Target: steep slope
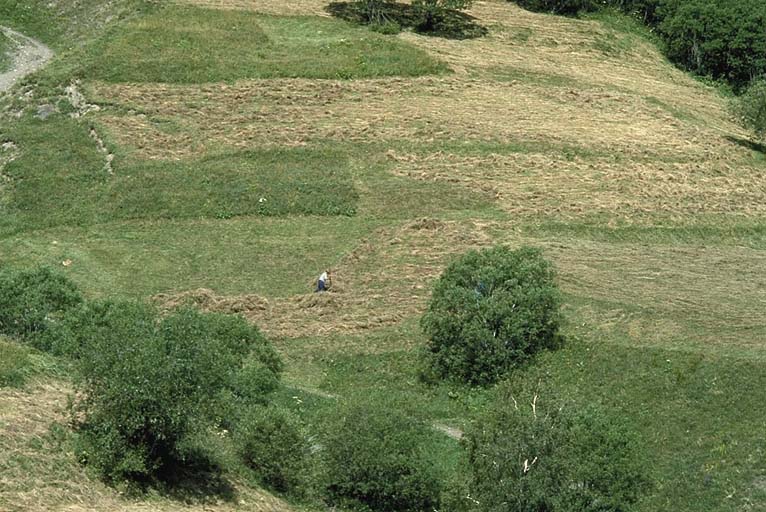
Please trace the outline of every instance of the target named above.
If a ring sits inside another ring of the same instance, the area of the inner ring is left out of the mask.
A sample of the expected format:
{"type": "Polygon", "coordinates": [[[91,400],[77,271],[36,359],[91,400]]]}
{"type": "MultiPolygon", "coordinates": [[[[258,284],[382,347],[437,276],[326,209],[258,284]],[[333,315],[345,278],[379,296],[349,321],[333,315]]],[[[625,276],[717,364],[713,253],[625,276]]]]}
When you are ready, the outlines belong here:
{"type": "MultiPolygon", "coordinates": [[[[60,266],[91,296],[150,297],[163,305],[193,304],[205,309],[244,314],[271,335],[287,362],[288,401],[311,418],[317,401],[372,394],[389,396],[426,419],[453,427],[466,425],[490,393],[425,387],[417,379],[415,358],[424,341],[417,325],[434,279],[457,253],[498,243],[538,245],[555,262],[566,300],[568,347],[519,372],[519,382],[531,388],[545,380],[554,392],[604,404],[637,420],[648,447],[656,488],[639,510],[756,510],[763,499],[763,391],[766,330],[760,309],[766,300],[764,155],[727,114],[725,97],[669,65],[642,31],[622,20],[566,19],[526,12],[505,1],[477,1],[469,13],[490,30],[486,38],[452,41],[408,33],[384,37],[330,18],[320,0],[177,0],[173,6],[134,17],[77,54],[80,66],[50,99],[50,82],[61,78],[61,67],[24,84],[25,99],[11,102],[1,136],[13,161],[0,170],[1,253],[6,264],[25,266],[38,263],[60,266]],[[333,293],[312,295],[313,278],[325,268],[333,269],[333,293]],[[46,121],[36,117],[39,103],[55,105],[59,112],[46,121]],[[155,51],[130,52],[134,44],[154,45],[155,51]],[[105,172],[105,152],[112,156],[112,173],[105,172]]],[[[166,497],[145,503],[127,501],[89,477],[45,431],[46,424],[60,420],[67,383],[48,378],[21,391],[1,389],[2,439],[11,449],[0,467],[12,469],[0,500],[0,508],[175,510],[186,506],[166,497]],[[27,429],[24,416],[40,418],[27,429]]],[[[289,505],[235,482],[248,510],[286,510],[289,505]]],[[[235,509],[239,503],[193,504],[195,508],[235,509]]]]}

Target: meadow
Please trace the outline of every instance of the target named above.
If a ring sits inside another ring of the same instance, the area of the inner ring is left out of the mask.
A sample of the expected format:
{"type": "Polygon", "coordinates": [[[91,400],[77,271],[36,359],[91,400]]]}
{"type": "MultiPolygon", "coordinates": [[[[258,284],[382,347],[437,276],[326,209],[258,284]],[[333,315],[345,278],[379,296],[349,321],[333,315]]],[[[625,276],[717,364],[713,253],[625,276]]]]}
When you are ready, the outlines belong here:
{"type": "Polygon", "coordinates": [[[12,40],[8,38],[4,33],[0,33],[0,71],[5,71],[10,66],[11,62],[10,54],[14,46],[12,40]]]}
{"type": "MultiPolygon", "coordinates": [[[[555,265],[564,298],[564,348],[541,355],[514,375],[509,385],[521,395],[532,392],[600,406],[631,418],[645,447],[654,489],[640,501],[637,511],[762,511],[766,493],[766,350],[762,306],[766,302],[765,154],[732,119],[721,91],[678,70],[661,55],[649,31],[618,15],[566,18],[530,13],[502,0],[477,1],[469,12],[489,33],[478,39],[450,40],[412,34],[382,35],[329,16],[322,0],[177,0],[170,5],[114,0],[110,6],[34,1],[21,10],[0,8],[0,22],[39,38],[58,51],[57,59],[2,99],[0,169],[0,260],[8,267],[54,266],[74,280],[89,298],[138,298],[168,308],[180,304],[243,315],[267,333],[287,364],[278,400],[313,425],[321,425],[340,402],[356,398],[382,402],[435,426],[430,447],[444,475],[456,471],[460,435],[495,396],[495,390],[422,383],[418,377],[418,351],[426,342],[418,323],[435,280],[451,260],[467,250],[501,244],[539,246],[555,265]],[[326,267],[333,271],[332,293],[313,294],[314,280],[326,267]],[[51,104],[57,112],[41,120],[38,106],[51,104]],[[67,21],[52,28],[54,15],[67,21]]],[[[65,411],[70,386],[68,363],[2,338],[0,350],[0,510],[316,510],[316,503],[291,501],[254,487],[244,471],[230,474],[236,497],[209,501],[164,495],[125,498],[92,477],[73,458],[65,411]]]]}

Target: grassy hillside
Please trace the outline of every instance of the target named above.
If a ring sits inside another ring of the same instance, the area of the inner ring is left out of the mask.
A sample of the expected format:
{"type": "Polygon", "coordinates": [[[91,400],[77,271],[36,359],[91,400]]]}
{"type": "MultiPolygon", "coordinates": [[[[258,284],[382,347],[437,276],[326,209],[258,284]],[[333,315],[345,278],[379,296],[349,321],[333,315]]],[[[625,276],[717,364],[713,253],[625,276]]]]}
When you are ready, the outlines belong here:
{"type": "Polygon", "coordinates": [[[0,72],[6,71],[12,62],[12,56],[13,42],[6,36],[0,31],[0,72]]]}
{"type": "MultiPolygon", "coordinates": [[[[106,24],[80,24],[76,15],[66,18],[84,43],[69,50],[40,20],[50,19],[49,5],[70,13],[88,3],[59,0],[27,15],[0,9],[0,21],[45,39],[60,51],[58,60],[19,87],[29,94],[4,97],[0,135],[3,145],[0,190],[0,256],[8,266],[57,265],[91,296],[152,298],[164,305],[192,302],[208,309],[242,312],[269,334],[286,361],[287,388],[280,399],[313,424],[320,424],[339,399],[376,396],[439,427],[464,428],[493,396],[493,391],[422,385],[416,377],[416,351],[425,342],[418,326],[432,283],[450,259],[468,249],[498,244],[541,246],[557,268],[565,297],[566,345],[519,372],[511,385],[615,409],[634,419],[650,457],[654,490],[641,501],[639,511],[758,510],[766,495],[765,423],[766,337],[761,311],[766,298],[765,157],[726,113],[726,99],[668,64],[641,29],[623,19],[566,19],[526,12],[504,1],[478,1],[469,13],[490,30],[485,38],[458,41],[415,35],[382,36],[328,17],[321,0],[180,0],[169,6],[113,1],[118,17],[106,24]],[[313,279],[326,267],[333,270],[334,292],[320,296],[312,294],[313,279]],[[53,105],[58,113],[41,120],[37,114],[39,105],[53,105]]],[[[68,380],[56,362],[3,340],[0,350],[11,353],[0,374],[1,509],[177,510],[186,507],[174,496],[150,496],[148,504],[127,500],[91,478],[74,460],[63,423],[68,380]]],[[[230,475],[237,496],[211,505],[217,509],[276,510],[301,509],[252,489],[242,475],[230,475]]],[[[454,467],[459,445],[447,436],[433,442],[448,472],[454,467]]]]}

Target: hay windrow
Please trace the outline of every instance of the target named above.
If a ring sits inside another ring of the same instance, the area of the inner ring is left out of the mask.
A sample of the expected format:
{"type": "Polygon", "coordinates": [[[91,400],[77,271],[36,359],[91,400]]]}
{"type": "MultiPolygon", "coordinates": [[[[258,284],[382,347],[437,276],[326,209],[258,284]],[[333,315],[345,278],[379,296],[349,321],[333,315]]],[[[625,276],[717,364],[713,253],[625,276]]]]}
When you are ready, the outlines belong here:
{"type": "MultiPolygon", "coordinates": [[[[562,290],[571,297],[581,297],[602,305],[597,310],[584,307],[577,309],[577,316],[591,323],[594,329],[620,329],[641,345],[663,344],[682,339],[695,346],[725,345],[731,348],[759,349],[762,329],[761,310],[766,301],[766,280],[760,271],[766,264],[766,257],[760,251],[739,247],[682,246],[660,251],[650,245],[614,244],[583,240],[558,240],[523,236],[491,222],[420,219],[377,231],[351,251],[332,269],[334,290],[322,294],[310,293],[311,285],[307,283],[307,293],[290,297],[254,301],[254,309],[238,308],[240,312],[269,335],[281,338],[327,339],[329,344],[335,336],[358,334],[396,326],[423,313],[434,282],[452,259],[470,249],[478,249],[500,243],[516,247],[525,244],[539,246],[554,263],[562,290]]],[[[188,302],[188,297],[203,297],[195,301],[204,310],[231,311],[231,304],[247,304],[240,296],[220,297],[207,290],[158,296],[156,300],[167,307],[188,302]]],[[[375,351],[376,347],[365,346],[354,348],[365,352],[375,351]]]]}
{"type": "Polygon", "coordinates": [[[308,145],[329,140],[360,143],[384,140],[475,142],[491,141],[510,144],[525,140],[575,146],[636,157],[656,156],[662,158],[702,157],[728,145],[719,134],[705,133],[698,127],[681,123],[666,112],[634,95],[597,90],[579,91],[566,87],[545,89],[525,84],[481,81],[458,77],[440,78],[429,77],[413,79],[394,78],[357,81],[321,81],[298,79],[249,80],[230,85],[177,86],[154,84],[109,85],[101,83],[92,85],[93,94],[111,101],[132,114],[103,113],[94,117],[122,144],[136,149],[137,156],[153,159],[196,156],[222,147],[241,148],[308,145]],[[161,124],[170,120],[178,128],[171,133],[164,133],[161,124]]]}
{"type": "Polygon", "coordinates": [[[395,163],[393,170],[395,174],[418,180],[445,181],[490,194],[508,212],[529,217],[550,216],[572,219],[606,214],[635,221],[647,216],[692,216],[698,214],[728,214],[746,217],[761,217],[766,215],[766,190],[760,169],[752,165],[732,164],[733,151],[729,150],[688,162],[652,162],[596,157],[568,157],[536,153],[492,154],[481,156],[465,156],[440,152],[426,155],[410,155],[389,151],[387,157],[395,163]]]}
{"type": "Polygon", "coordinates": [[[304,16],[309,15],[324,16],[328,16],[324,8],[329,2],[322,0],[173,0],[174,3],[181,5],[190,5],[199,7],[215,9],[252,11],[265,14],[285,16],[304,16]]]}

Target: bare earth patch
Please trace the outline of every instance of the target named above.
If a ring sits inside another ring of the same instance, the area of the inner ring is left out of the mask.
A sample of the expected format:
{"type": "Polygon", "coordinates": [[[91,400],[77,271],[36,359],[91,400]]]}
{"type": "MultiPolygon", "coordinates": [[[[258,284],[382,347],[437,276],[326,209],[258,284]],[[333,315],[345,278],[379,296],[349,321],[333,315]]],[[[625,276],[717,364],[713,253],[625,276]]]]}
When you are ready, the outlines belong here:
{"type": "Polygon", "coordinates": [[[18,46],[13,49],[12,61],[10,69],[3,73],[0,73],[0,94],[9,89],[19,80],[25,76],[43,67],[53,56],[53,52],[46,46],[40,42],[26,36],[7,27],[0,26],[0,31],[18,46]]]}

